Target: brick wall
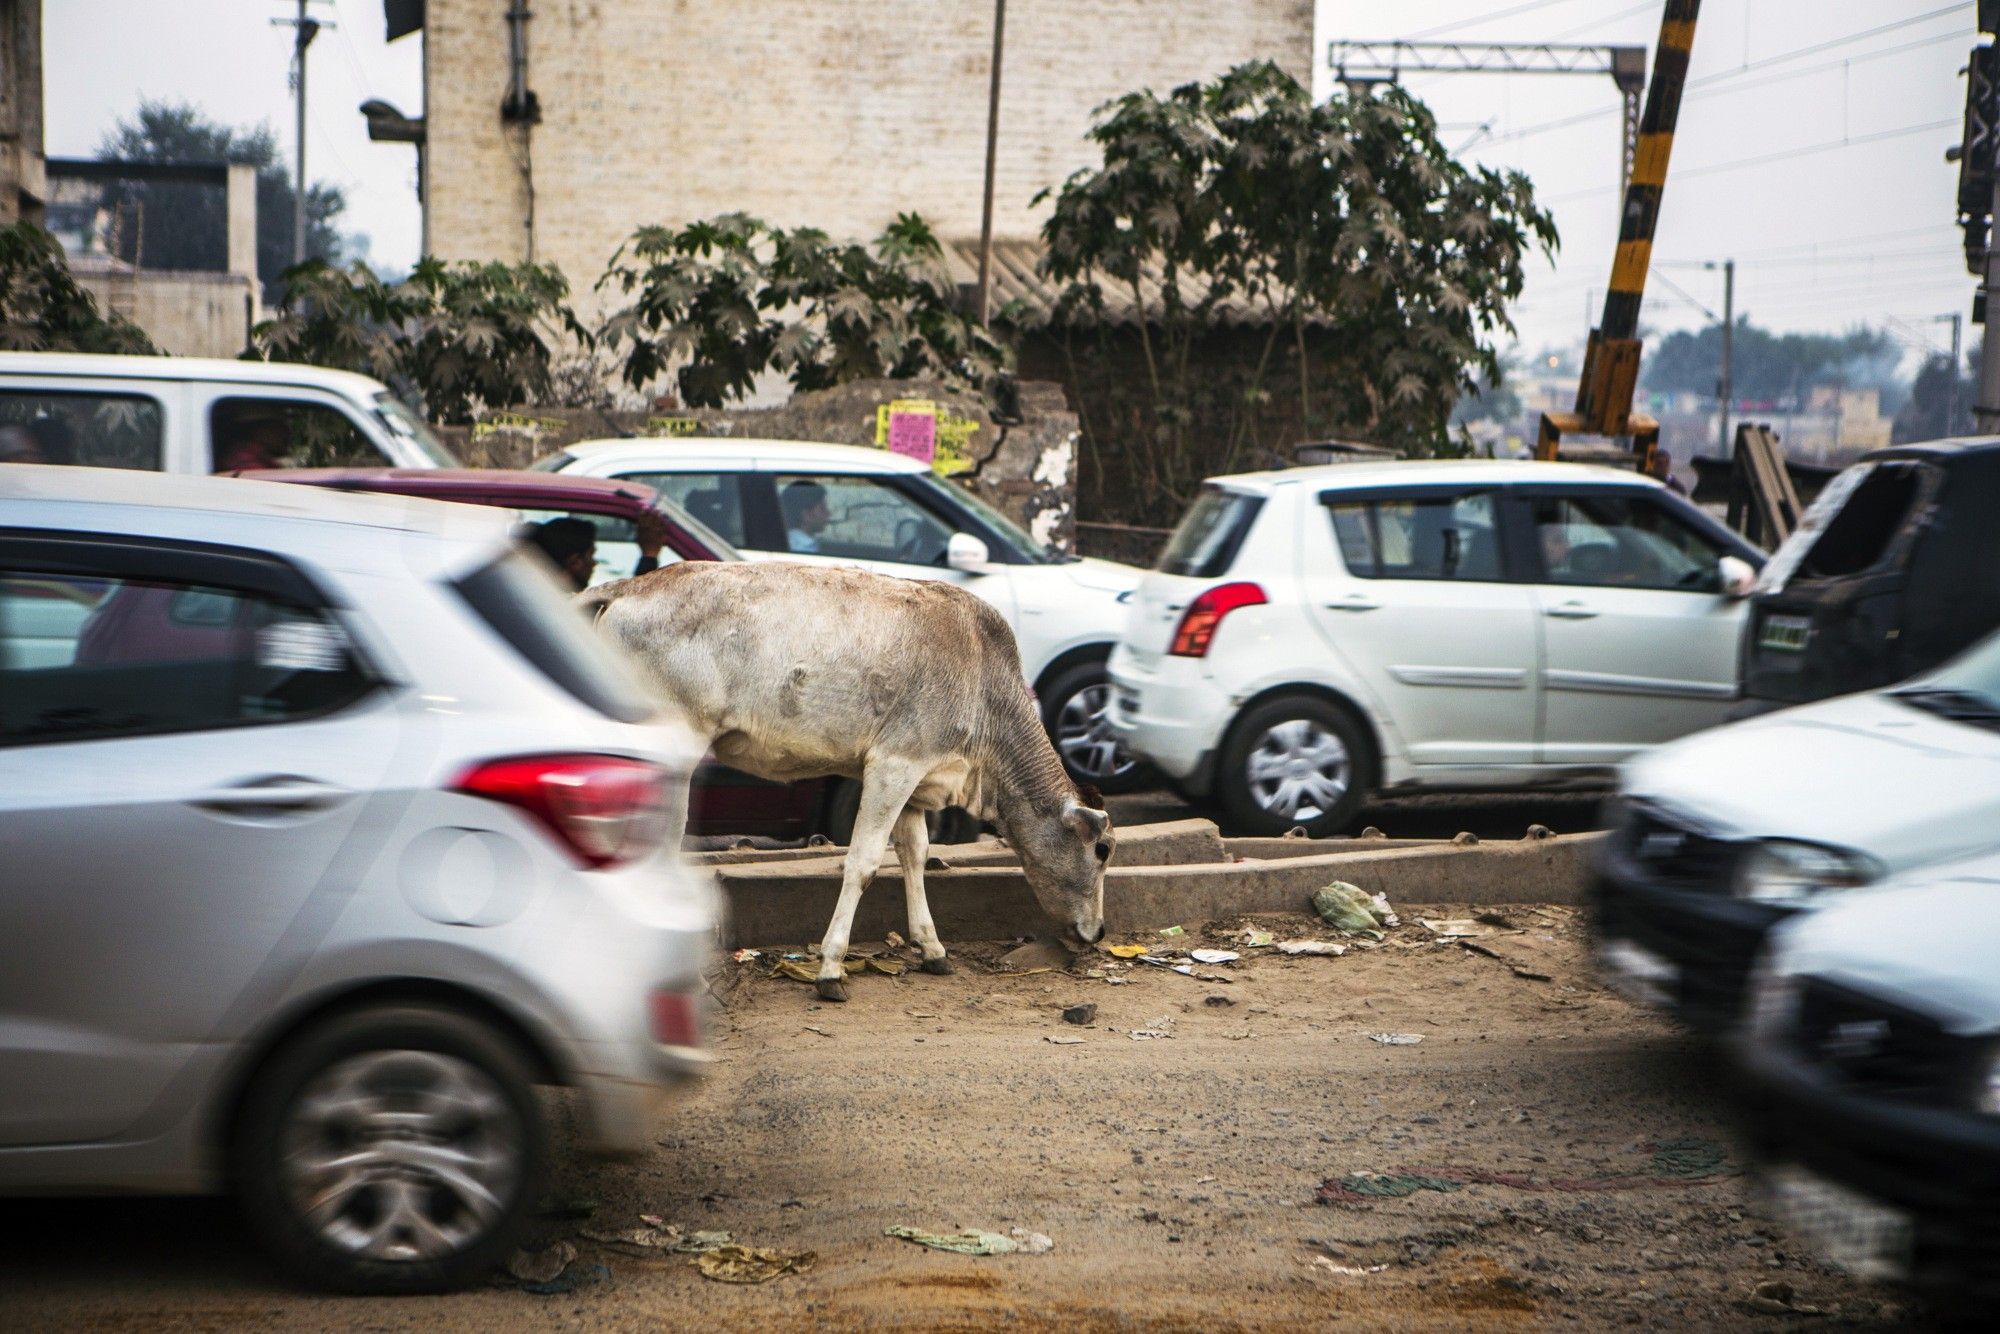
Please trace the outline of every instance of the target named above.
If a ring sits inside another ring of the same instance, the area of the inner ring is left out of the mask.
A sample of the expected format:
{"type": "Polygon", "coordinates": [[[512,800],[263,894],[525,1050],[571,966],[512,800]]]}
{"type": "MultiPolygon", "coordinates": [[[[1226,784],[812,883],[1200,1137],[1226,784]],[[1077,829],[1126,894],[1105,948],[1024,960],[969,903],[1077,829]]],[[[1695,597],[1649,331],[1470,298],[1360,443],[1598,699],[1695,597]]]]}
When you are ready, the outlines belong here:
{"type": "MultiPolygon", "coordinates": [[[[741,210],[784,225],[817,225],[840,237],[871,236],[900,210],[922,211],[948,237],[976,236],[979,228],[992,0],[537,0],[529,27],[530,79],[544,116],[531,135],[503,126],[497,111],[507,84],[506,0],[429,0],[426,11],[427,249],[449,258],[522,258],[528,251],[526,161],[532,160],[535,258],[560,264],[579,289],[588,289],[617,245],[637,227],[741,210]]],[[[1164,89],[1253,58],[1272,58],[1308,80],[1312,58],[1312,0],[1015,0],[1009,5],[996,196],[996,234],[1031,237],[1040,223],[1031,196],[1094,159],[1084,136],[1093,106],[1141,85],[1164,89]]]]}

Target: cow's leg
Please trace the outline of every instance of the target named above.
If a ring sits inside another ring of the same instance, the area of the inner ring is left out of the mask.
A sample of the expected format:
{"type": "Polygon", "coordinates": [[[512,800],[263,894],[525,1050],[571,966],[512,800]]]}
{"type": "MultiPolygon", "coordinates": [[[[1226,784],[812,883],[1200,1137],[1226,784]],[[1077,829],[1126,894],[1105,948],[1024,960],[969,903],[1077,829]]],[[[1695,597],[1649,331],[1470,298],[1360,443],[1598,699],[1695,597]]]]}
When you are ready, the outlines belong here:
{"type": "Polygon", "coordinates": [[[842,964],[849,942],[853,918],[863,892],[877,870],[886,851],[892,829],[921,775],[905,766],[871,763],[865,767],[855,825],[843,863],[842,890],[821,948],[821,956],[816,988],[822,999],[843,1002],[847,997],[842,964]]]}
{"type": "Polygon", "coordinates": [[[908,928],[912,939],[920,945],[923,954],[922,971],[935,974],[949,974],[952,968],[939,938],[927,902],[924,878],[925,863],[928,856],[928,831],[925,812],[913,806],[906,806],[897,819],[894,837],[905,886],[908,928]]]}

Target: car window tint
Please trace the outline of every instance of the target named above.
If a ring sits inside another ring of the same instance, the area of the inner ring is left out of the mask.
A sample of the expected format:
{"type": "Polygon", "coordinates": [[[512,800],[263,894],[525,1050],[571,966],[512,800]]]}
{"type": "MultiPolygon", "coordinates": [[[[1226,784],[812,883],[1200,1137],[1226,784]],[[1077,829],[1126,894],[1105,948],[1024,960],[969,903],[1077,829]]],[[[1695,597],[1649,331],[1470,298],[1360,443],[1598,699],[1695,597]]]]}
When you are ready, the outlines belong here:
{"type": "Polygon", "coordinates": [[[940,566],[954,528],[904,494],[874,478],[846,475],[812,475],[780,474],[774,477],[784,524],[788,550],[795,554],[818,554],[853,559],[940,566]]]}
{"type": "Polygon", "coordinates": [[[330,405],[308,401],[248,396],[218,399],[209,413],[211,471],[219,473],[261,468],[384,466],[392,463],[350,417],[330,405]]]}
{"type": "Polygon", "coordinates": [[[1478,581],[1501,581],[1503,573],[1493,496],[1482,494],[1414,500],[1386,500],[1351,504],[1332,501],[1328,505],[1337,545],[1349,573],[1361,578],[1478,581]]]}
{"type": "Polygon", "coordinates": [[[315,609],[289,605],[264,594],[150,578],[114,578],[0,570],[0,744],[25,744],[190,731],[301,718],[328,711],[358,698],[372,685],[338,624],[315,609]]]}
{"type": "Polygon", "coordinates": [[[144,395],[101,393],[51,393],[34,390],[0,390],[0,462],[63,464],[156,471],[162,467],[162,413],[157,401],[144,395]]]}
{"type": "Polygon", "coordinates": [[[733,545],[745,545],[746,538],[740,488],[736,474],[705,472],[636,472],[621,475],[651,486],[686,510],[691,516],[719,534],[733,545]]]}
{"type": "MultiPolygon", "coordinates": [[[[639,554],[635,521],[621,516],[540,508],[520,508],[515,510],[526,526],[563,518],[577,519],[589,524],[596,530],[595,566],[590,581],[591,586],[614,579],[629,577],[636,573],[639,554]]],[[[670,546],[662,545],[657,555],[657,566],[663,566],[678,562],[681,558],[670,546]]]]}
{"type": "Polygon", "coordinates": [[[1532,504],[1537,549],[1545,583],[1581,586],[1618,587],[1715,593],[1720,589],[1719,561],[1724,548],[1647,497],[1604,494],[1535,498],[1532,504]]]}

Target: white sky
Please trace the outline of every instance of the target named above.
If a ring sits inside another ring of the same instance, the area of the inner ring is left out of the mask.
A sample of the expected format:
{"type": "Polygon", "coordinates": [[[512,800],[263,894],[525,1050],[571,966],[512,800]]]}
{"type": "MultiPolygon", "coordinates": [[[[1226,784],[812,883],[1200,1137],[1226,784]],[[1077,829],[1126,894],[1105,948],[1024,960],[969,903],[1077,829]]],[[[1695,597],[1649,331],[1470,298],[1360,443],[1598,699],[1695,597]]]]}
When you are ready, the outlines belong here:
{"type": "MultiPolygon", "coordinates": [[[[1645,321],[1657,329],[1703,324],[1698,303],[1719,311],[1722,276],[1690,265],[1736,257],[1738,311],[1779,329],[1842,328],[1862,321],[1885,326],[1915,347],[1949,338],[1936,316],[1969,307],[1973,283],[1963,270],[1954,215],[1956,169],[1941,156],[1958,139],[1964,87],[1957,74],[1972,39],[1972,0],[1710,0],[1702,12],[1657,241],[1645,321]]],[[[294,9],[284,0],[45,0],[47,140],[51,155],[89,155],[110,125],[145,96],[190,100],[227,124],[271,123],[289,153],[292,117],[287,81],[290,30],[268,23],[294,9]]],[[[1538,265],[1517,314],[1526,346],[1576,341],[1597,315],[1616,233],[1619,99],[1608,78],[1410,74],[1405,80],[1436,108],[1446,141],[1479,162],[1525,170],[1556,214],[1565,241],[1555,266],[1538,265]],[[1595,113],[1580,123],[1523,134],[1543,122],[1595,113]]],[[[315,0],[314,13],[339,24],[312,48],[310,172],[348,190],[347,226],[370,235],[377,264],[401,268],[415,258],[420,233],[411,147],[368,142],[357,104],[378,96],[415,115],[421,112],[420,37],[385,45],[380,0],[315,0]]],[[[1652,43],[1661,0],[1317,0],[1319,86],[1332,37],[1652,43]]]]}

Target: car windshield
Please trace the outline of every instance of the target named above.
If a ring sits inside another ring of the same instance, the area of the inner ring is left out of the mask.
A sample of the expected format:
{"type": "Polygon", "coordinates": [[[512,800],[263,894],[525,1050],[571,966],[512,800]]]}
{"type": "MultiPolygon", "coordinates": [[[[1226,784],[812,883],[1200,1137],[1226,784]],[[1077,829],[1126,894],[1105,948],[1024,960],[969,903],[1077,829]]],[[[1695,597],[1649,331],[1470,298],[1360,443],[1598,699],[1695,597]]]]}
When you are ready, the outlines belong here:
{"type": "Polygon", "coordinates": [[[1892,697],[1912,706],[1959,722],[1988,727],[2000,726],[2000,633],[1985,639],[1938,671],[1891,692],[1892,697]]]}
{"type": "Polygon", "coordinates": [[[1071,561],[1077,558],[1051,545],[1039,544],[1002,512],[972,492],[970,488],[946,482],[931,474],[919,474],[914,476],[918,485],[949,493],[952,503],[974,512],[1002,543],[1024,561],[1031,563],[1055,563],[1071,561]]]}
{"type": "Polygon", "coordinates": [[[376,415],[393,435],[416,448],[432,465],[442,468],[459,468],[465,466],[443,442],[436,437],[425,423],[400,400],[388,393],[380,393],[374,399],[376,415]]]}

